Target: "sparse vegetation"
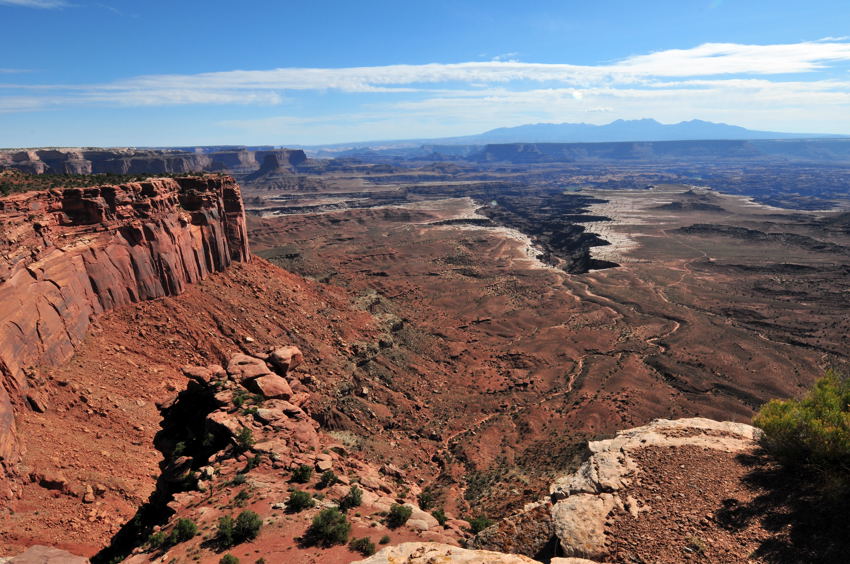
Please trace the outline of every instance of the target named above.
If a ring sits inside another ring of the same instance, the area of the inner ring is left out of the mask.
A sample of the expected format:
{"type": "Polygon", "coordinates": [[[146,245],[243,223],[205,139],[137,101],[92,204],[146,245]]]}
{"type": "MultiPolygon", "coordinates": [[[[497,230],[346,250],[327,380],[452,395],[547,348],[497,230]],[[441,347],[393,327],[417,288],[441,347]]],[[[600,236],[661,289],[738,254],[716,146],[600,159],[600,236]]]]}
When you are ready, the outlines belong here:
{"type": "Polygon", "coordinates": [[[243,507],[247,502],[250,497],[250,492],[246,489],[242,489],[234,498],[234,504],[238,507],[243,507]]]}
{"type": "Polygon", "coordinates": [[[171,547],[189,540],[198,534],[198,530],[196,524],[191,519],[181,518],[176,523],[170,534],[166,535],[164,531],[159,531],[150,535],[147,541],[147,547],[151,550],[166,550],[171,547]]]}
{"type": "Polygon", "coordinates": [[[307,492],[296,489],[291,492],[289,499],[286,501],[287,512],[293,513],[297,513],[305,509],[311,508],[315,506],[315,502],[311,495],[307,492]]]}
{"type": "Polygon", "coordinates": [[[315,545],[326,547],[347,543],[351,527],[344,514],[336,508],[328,508],[323,510],[313,519],[312,523],[305,533],[303,540],[304,544],[310,546],[315,545]]]}
{"type": "Polygon", "coordinates": [[[385,545],[383,544],[389,544],[390,541],[391,543],[391,539],[389,535],[383,535],[379,541],[379,544],[385,545]]]}
{"type": "Polygon", "coordinates": [[[174,528],[168,538],[168,543],[171,545],[175,545],[193,538],[198,532],[196,524],[191,519],[181,518],[177,522],[174,528]]]}
{"type": "Polygon", "coordinates": [[[233,546],[234,542],[234,519],[230,516],[224,516],[219,519],[216,536],[216,540],[220,546],[225,548],[233,546]]]}
{"type": "Polygon", "coordinates": [[[226,554],[219,560],[219,564],[239,564],[240,562],[238,558],[230,554],[226,554]]]}
{"type": "Polygon", "coordinates": [[[686,540],[686,549],[690,552],[695,553],[702,556],[706,553],[707,547],[704,541],[700,538],[696,536],[689,536],[686,540]]]}
{"type": "Polygon", "coordinates": [[[437,497],[435,492],[429,487],[423,490],[417,497],[418,504],[420,508],[427,511],[433,507],[436,501],[437,497]]]}
{"type": "Polygon", "coordinates": [[[234,540],[239,543],[255,539],[257,537],[262,526],[262,519],[257,513],[247,510],[240,513],[235,520],[234,529],[234,540]]]}
{"type": "Polygon", "coordinates": [[[292,481],[298,483],[306,483],[312,478],[313,470],[311,466],[304,464],[302,464],[292,472],[292,481]]]}
{"type": "Polygon", "coordinates": [[[493,524],[492,520],[483,515],[479,515],[469,520],[470,525],[470,529],[473,534],[476,534],[487,528],[493,524]]]}
{"type": "Polygon", "coordinates": [[[802,471],[813,479],[818,481],[824,493],[846,495],[850,492],[850,381],[834,372],[827,372],[825,376],[818,380],[810,391],[801,399],[773,400],[762,407],[754,419],[754,424],[765,432],[760,440],[763,448],[783,465],[795,471],[802,471]]]}
{"type": "Polygon", "coordinates": [[[391,507],[386,519],[386,523],[389,528],[394,529],[404,525],[410,517],[412,513],[412,508],[408,506],[397,504],[393,504],[391,507]]]}
{"type": "Polygon", "coordinates": [[[441,508],[433,511],[432,515],[437,521],[440,526],[445,526],[448,519],[443,509],[441,508]]]}
{"type": "Polygon", "coordinates": [[[239,449],[244,451],[250,449],[254,444],[254,440],[252,430],[246,427],[242,427],[235,437],[236,444],[239,449]]]}
{"type": "Polygon", "coordinates": [[[331,470],[327,470],[321,474],[317,487],[321,489],[329,487],[337,483],[338,482],[338,478],[335,473],[331,470]]]}
{"type": "Polygon", "coordinates": [[[350,550],[357,552],[367,557],[373,555],[376,551],[376,545],[367,537],[353,539],[349,544],[350,550]]]}
{"type": "Polygon", "coordinates": [[[357,486],[355,485],[350,488],[348,493],[344,497],[339,500],[339,506],[340,510],[345,512],[352,508],[361,506],[362,500],[362,490],[357,486]]]}

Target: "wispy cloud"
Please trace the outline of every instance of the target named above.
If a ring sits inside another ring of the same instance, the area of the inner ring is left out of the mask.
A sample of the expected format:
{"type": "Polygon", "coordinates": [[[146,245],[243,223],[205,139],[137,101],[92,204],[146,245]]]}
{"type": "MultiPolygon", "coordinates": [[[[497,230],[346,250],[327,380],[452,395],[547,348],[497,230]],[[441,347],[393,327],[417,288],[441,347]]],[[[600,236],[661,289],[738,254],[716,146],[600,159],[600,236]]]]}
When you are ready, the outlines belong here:
{"type": "Polygon", "coordinates": [[[70,5],[69,3],[63,0],[0,0],[0,5],[7,5],[43,9],[50,9],[66,7],[70,5]]]}
{"type": "Polygon", "coordinates": [[[397,129],[428,122],[426,129],[472,128],[497,116],[502,125],[527,121],[581,121],[588,116],[595,119],[653,117],[672,120],[699,117],[749,124],[772,113],[774,121],[805,116],[808,123],[850,129],[850,84],[844,72],[850,62],[850,41],[844,38],[771,45],[708,43],[686,49],[671,49],[631,56],[604,64],[537,63],[506,60],[335,68],[286,68],[139,76],[102,84],[73,84],[35,85],[0,83],[0,113],[86,105],[129,107],[204,105],[311,106],[312,110],[271,118],[225,122],[227,127],[255,131],[277,127],[291,132],[327,130],[347,119],[346,131],[369,126],[390,136],[397,129]],[[315,93],[330,94],[337,104],[322,108],[315,93]],[[348,107],[347,118],[339,117],[338,107],[348,107]]]}

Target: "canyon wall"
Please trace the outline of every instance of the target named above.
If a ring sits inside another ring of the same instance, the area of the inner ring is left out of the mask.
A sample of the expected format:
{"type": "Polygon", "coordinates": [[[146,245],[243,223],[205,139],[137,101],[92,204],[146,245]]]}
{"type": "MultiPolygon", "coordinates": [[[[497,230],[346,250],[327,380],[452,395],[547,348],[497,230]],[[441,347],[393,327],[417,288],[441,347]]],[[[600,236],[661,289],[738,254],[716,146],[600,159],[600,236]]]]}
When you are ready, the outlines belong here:
{"type": "Polygon", "coordinates": [[[186,285],[199,281],[211,273],[226,269],[232,262],[249,260],[246,226],[240,188],[230,176],[211,175],[203,177],[163,178],[112,186],[65,189],[15,194],[0,200],[0,384],[0,475],[12,473],[20,450],[15,430],[15,411],[25,407],[44,410],[32,366],[59,363],[70,358],[96,315],[129,303],[182,293],[186,285]]]}
{"type": "Polygon", "coordinates": [[[126,148],[104,149],[62,148],[58,149],[25,149],[0,151],[0,168],[15,168],[31,174],[169,174],[177,174],[191,172],[212,172],[221,171],[240,174],[248,174],[264,169],[290,169],[306,161],[306,156],[302,150],[276,149],[258,149],[236,148],[207,152],[200,148],[176,149],[142,149],[126,148]]]}

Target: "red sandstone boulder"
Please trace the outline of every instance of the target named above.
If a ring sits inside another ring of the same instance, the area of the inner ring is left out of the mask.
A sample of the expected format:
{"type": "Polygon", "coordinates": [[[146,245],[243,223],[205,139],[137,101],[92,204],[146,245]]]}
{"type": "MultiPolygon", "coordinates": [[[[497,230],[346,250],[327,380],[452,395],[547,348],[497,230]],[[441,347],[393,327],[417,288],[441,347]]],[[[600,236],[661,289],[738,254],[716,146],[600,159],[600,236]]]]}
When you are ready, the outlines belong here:
{"type": "Polygon", "coordinates": [[[264,376],[273,375],[267,364],[261,359],[243,354],[237,354],[230,358],[227,368],[227,373],[235,380],[243,384],[247,381],[264,376]]]}
{"type": "Polygon", "coordinates": [[[248,381],[246,385],[251,390],[261,394],[265,397],[271,399],[289,399],[292,395],[292,391],[289,385],[285,379],[277,375],[269,374],[248,381]]]}
{"type": "Polygon", "coordinates": [[[303,360],[303,355],[298,347],[292,346],[285,346],[272,350],[268,356],[268,361],[279,375],[284,376],[291,370],[300,365],[303,360]]]}

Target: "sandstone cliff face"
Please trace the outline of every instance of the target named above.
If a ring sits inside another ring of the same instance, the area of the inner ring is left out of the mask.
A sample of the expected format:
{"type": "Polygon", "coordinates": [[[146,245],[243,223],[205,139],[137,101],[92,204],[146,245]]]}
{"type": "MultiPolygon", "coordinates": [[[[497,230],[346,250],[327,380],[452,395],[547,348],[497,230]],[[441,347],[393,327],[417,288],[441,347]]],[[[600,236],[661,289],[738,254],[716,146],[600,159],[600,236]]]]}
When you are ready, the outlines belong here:
{"type": "Polygon", "coordinates": [[[37,386],[28,381],[29,367],[41,364],[55,364],[69,359],[97,314],[126,304],[181,293],[185,287],[237,261],[249,260],[244,213],[239,186],[228,176],[209,176],[200,178],[155,179],[122,185],[17,194],[0,199],[0,384],[0,475],[13,469],[18,452],[13,410],[27,404],[34,409],[44,409],[37,386]]]}

